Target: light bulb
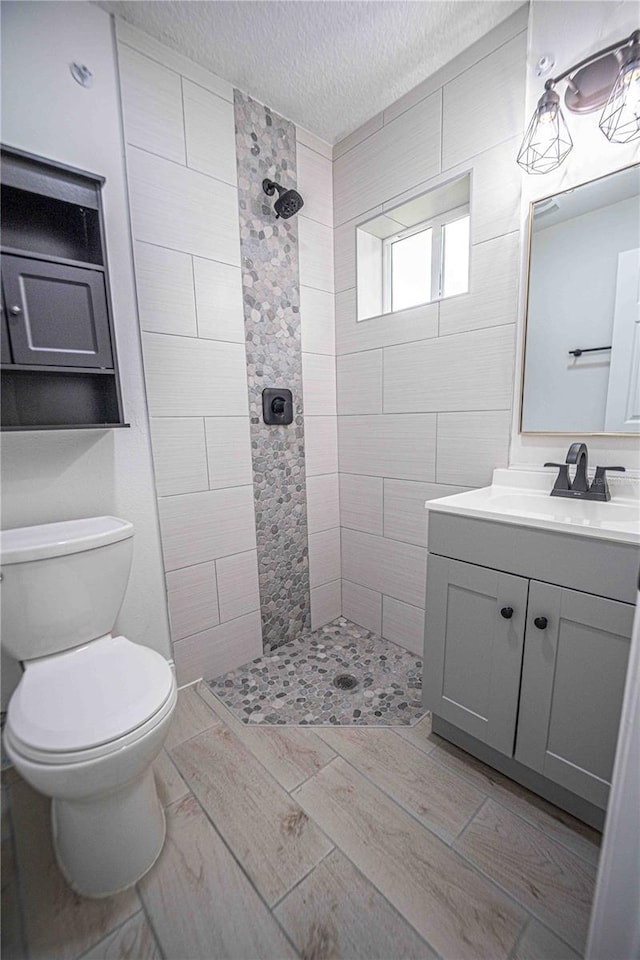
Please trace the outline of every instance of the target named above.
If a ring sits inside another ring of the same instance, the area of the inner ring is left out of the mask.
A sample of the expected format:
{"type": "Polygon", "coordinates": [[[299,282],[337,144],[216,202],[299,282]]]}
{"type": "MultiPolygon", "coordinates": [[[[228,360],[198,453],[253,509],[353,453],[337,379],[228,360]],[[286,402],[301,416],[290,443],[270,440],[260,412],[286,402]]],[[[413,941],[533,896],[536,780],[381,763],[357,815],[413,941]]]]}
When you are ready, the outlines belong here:
{"type": "Polygon", "coordinates": [[[559,105],[559,97],[549,84],[538,103],[529,125],[517,158],[518,164],[530,174],[543,174],[557,168],[564,160],[572,148],[573,143],[559,105]]]}
{"type": "Polygon", "coordinates": [[[640,137],[640,34],[636,34],[632,43],[627,49],[623,62],[600,119],[599,126],[607,138],[614,143],[626,143],[640,137]]]}

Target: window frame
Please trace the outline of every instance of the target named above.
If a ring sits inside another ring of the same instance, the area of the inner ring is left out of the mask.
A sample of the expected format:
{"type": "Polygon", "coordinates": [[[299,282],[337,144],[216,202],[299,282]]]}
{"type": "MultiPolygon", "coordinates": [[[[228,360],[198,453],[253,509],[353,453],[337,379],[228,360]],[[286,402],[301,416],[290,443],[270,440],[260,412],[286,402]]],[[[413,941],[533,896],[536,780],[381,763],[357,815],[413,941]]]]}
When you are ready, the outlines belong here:
{"type": "MultiPolygon", "coordinates": [[[[443,299],[444,273],[444,227],[453,222],[470,216],[470,204],[466,203],[446,211],[420,223],[402,229],[398,232],[382,240],[382,303],[383,315],[397,313],[429,303],[437,302],[443,299]],[[392,247],[395,242],[432,229],[431,262],[431,299],[398,310],[393,311],[393,266],[392,247]]],[[[453,296],[465,295],[461,293],[453,296]]]]}

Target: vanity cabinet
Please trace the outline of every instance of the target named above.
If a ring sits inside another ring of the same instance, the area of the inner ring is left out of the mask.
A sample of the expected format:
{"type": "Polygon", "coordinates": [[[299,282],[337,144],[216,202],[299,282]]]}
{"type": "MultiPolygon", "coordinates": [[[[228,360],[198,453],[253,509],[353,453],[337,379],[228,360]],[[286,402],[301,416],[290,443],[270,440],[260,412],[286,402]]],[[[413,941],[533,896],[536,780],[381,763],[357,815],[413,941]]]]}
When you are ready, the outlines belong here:
{"type": "Polygon", "coordinates": [[[423,700],[433,715],[433,730],[568,810],[600,826],[608,798],[622,704],[634,610],[635,578],[621,576],[627,565],[637,574],[638,552],[632,546],[432,512],[429,518],[423,700]],[[594,589],[609,581],[599,575],[609,562],[619,574],[614,597],[598,595],[594,589]],[[575,590],[576,578],[584,589],[575,590]]]}

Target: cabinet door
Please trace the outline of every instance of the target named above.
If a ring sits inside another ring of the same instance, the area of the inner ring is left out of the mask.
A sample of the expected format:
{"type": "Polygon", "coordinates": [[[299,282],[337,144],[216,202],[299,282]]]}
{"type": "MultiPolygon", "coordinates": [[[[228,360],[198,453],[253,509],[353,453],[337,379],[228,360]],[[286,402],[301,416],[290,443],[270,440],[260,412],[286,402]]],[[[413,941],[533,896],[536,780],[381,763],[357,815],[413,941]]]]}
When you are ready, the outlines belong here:
{"type": "Polygon", "coordinates": [[[4,255],[2,269],[9,333],[14,362],[18,364],[113,368],[104,276],[101,272],[57,263],[4,255]]]}
{"type": "Polygon", "coordinates": [[[529,598],[516,755],[516,759],[601,808],[606,808],[611,780],[628,659],[634,606],[532,581],[529,598]]]}
{"type": "Polygon", "coordinates": [[[428,558],[423,693],[425,706],[439,716],[504,754],[512,756],[514,747],[528,587],[528,580],[430,554],[428,558]]]}
{"type": "Polygon", "coordinates": [[[6,315],[4,304],[0,301],[0,324],[1,346],[1,362],[8,364],[12,362],[12,359],[8,334],[6,315]]]}

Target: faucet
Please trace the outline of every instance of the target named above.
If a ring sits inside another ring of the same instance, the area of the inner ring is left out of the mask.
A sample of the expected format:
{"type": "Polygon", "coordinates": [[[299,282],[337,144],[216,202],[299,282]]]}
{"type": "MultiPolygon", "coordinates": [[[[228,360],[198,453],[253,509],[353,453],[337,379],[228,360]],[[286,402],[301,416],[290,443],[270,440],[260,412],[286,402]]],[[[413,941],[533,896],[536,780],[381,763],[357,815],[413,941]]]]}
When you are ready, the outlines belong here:
{"type": "Polygon", "coordinates": [[[555,496],[600,501],[609,501],[611,496],[606,477],[606,470],[613,471],[625,472],[625,468],[620,466],[597,466],[593,481],[590,486],[587,475],[588,459],[588,450],[586,444],[579,442],[574,442],[569,447],[564,464],[547,462],[543,466],[559,468],[559,472],[550,495],[555,496]],[[575,475],[572,482],[569,476],[569,465],[576,465],[575,475]]]}

